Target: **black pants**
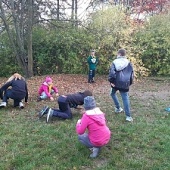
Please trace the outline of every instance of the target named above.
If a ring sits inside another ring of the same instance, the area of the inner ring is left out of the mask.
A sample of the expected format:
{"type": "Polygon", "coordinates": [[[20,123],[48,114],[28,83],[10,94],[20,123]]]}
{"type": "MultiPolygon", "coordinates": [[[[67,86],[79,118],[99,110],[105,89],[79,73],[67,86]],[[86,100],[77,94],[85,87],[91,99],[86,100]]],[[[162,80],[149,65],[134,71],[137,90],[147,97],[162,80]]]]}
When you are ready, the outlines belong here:
{"type": "Polygon", "coordinates": [[[68,102],[66,101],[67,97],[61,96],[60,95],[58,99],[59,109],[53,109],[54,113],[53,111],[53,116],[58,117],[64,119],[71,119],[72,117],[72,115],[70,107],[68,102]]]}
{"type": "Polygon", "coordinates": [[[89,70],[88,79],[88,83],[90,83],[94,82],[95,72],[95,70],[89,70]]]}
{"type": "Polygon", "coordinates": [[[19,106],[19,102],[20,103],[22,99],[24,99],[26,94],[25,93],[21,94],[22,93],[16,94],[17,93],[14,94],[11,89],[7,89],[4,94],[3,98],[3,102],[8,102],[9,97],[10,98],[14,100],[14,107],[19,106]]]}

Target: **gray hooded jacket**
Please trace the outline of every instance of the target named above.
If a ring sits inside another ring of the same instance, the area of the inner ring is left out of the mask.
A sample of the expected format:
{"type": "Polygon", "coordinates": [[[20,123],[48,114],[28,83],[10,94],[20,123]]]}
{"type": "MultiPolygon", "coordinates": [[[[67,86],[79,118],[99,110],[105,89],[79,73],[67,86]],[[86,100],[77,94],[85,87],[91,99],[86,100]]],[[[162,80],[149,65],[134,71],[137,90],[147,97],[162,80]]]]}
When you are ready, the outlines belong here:
{"type": "Polygon", "coordinates": [[[111,66],[108,79],[110,83],[111,83],[115,85],[114,88],[118,90],[127,91],[129,90],[129,86],[132,84],[134,75],[133,72],[133,68],[131,64],[128,59],[124,56],[118,56],[113,62],[111,66]]]}

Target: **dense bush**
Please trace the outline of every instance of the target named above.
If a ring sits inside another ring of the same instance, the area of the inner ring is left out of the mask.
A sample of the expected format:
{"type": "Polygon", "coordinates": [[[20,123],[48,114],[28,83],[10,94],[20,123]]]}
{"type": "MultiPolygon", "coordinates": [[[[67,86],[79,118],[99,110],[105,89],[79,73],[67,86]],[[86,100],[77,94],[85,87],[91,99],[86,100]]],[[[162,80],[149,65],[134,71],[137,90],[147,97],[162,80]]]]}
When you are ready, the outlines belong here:
{"type": "Polygon", "coordinates": [[[163,15],[158,15],[151,17],[149,22],[144,25],[144,27],[139,30],[134,38],[135,39],[136,38],[134,46],[136,46],[140,52],[140,57],[145,67],[149,69],[151,75],[161,75],[166,76],[170,75],[170,69],[169,65],[170,61],[170,51],[169,49],[170,45],[170,41],[169,37],[170,33],[170,14],[161,14],[163,15]]]}
{"type": "Polygon", "coordinates": [[[90,23],[86,23],[86,30],[82,27],[77,29],[73,28],[68,24],[64,23],[54,23],[57,27],[53,28],[50,26],[42,27],[35,27],[33,35],[33,44],[35,72],[39,74],[56,73],[87,73],[88,68],[86,60],[88,55],[91,48],[96,48],[96,54],[99,58],[100,62],[99,61],[98,72],[100,74],[108,74],[108,69],[113,58],[113,51],[117,50],[119,46],[119,41],[116,40],[123,36],[123,32],[118,38],[118,29],[121,33],[125,28],[129,28],[125,22],[125,16],[122,11],[122,17],[120,17],[120,12],[116,15],[117,9],[114,10],[100,11],[93,15],[90,23]],[[107,35],[105,29],[110,30],[107,35]],[[117,28],[115,22],[118,23],[117,28]],[[102,25],[101,22],[101,15],[102,17],[102,25]],[[111,18],[109,23],[108,18],[111,18]],[[124,26],[121,29],[120,25],[124,26]],[[111,23],[114,21],[115,23],[111,23]]]}
{"type": "Polygon", "coordinates": [[[91,42],[93,41],[92,37],[85,33],[85,31],[80,29],[77,30],[69,27],[69,25],[60,24],[61,28],[57,28],[53,29],[50,28],[47,30],[44,28],[37,27],[34,31],[33,38],[33,49],[34,53],[33,53],[36,72],[39,74],[56,73],[84,73],[84,71],[88,69],[85,67],[86,59],[87,55],[89,54],[89,50],[91,47],[91,42]]]}
{"type": "Polygon", "coordinates": [[[118,8],[108,8],[108,9],[96,12],[92,17],[92,20],[89,26],[90,29],[93,30],[94,35],[97,40],[98,40],[97,43],[100,49],[99,53],[101,56],[100,61],[101,59],[101,64],[99,68],[98,67],[99,71],[103,70],[102,74],[107,74],[108,72],[108,68],[109,68],[112,61],[116,57],[118,49],[121,48],[125,48],[127,52],[127,56],[129,60],[133,63],[134,69],[135,69],[136,77],[141,76],[147,75],[148,74],[148,70],[144,67],[141,59],[140,58],[139,52],[136,51],[136,46],[134,46],[134,36],[133,36],[137,29],[136,25],[134,25],[134,23],[123,11],[118,8]]]}
{"type": "Polygon", "coordinates": [[[0,36],[1,41],[0,44],[0,68],[1,68],[0,72],[0,76],[2,77],[6,77],[14,73],[15,72],[19,72],[22,70],[19,67],[17,62],[15,56],[13,56],[12,49],[10,47],[9,41],[6,33],[2,33],[0,36]]]}

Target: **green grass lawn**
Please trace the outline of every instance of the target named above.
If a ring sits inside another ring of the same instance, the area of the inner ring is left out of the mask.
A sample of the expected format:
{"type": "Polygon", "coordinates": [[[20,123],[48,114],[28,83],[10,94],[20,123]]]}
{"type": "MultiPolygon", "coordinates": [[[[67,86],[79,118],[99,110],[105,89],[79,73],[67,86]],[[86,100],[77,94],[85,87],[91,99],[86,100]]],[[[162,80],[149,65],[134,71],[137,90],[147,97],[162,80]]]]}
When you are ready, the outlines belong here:
{"type": "MultiPolygon", "coordinates": [[[[134,120],[133,123],[125,122],[125,116],[123,113],[115,115],[113,103],[109,94],[109,85],[107,81],[99,78],[96,81],[97,83],[93,85],[85,84],[85,87],[89,86],[89,89],[92,89],[98,105],[106,114],[108,125],[112,133],[111,139],[108,145],[102,148],[99,157],[92,159],[89,158],[90,151],[78,142],[75,127],[77,120],[81,117],[80,110],[73,110],[73,120],[64,120],[55,119],[47,125],[45,117],[39,120],[38,117],[38,111],[45,105],[49,105],[53,107],[57,107],[57,103],[47,101],[37,103],[31,89],[30,92],[31,99],[25,109],[21,110],[12,107],[12,101],[10,100],[8,107],[0,110],[0,170],[84,170],[89,170],[93,169],[98,170],[170,170],[170,114],[163,110],[170,105],[170,94],[169,90],[170,84],[170,79],[165,79],[158,81],[149,78],[135,83],[130,90],[131,108],[134,120]]],[[[36,81],[34,79],[27,83],[32,89],[32,82],[36,81]]],[[[82,89],[82,85],[80,88],[76,90],[82,89]]]]}

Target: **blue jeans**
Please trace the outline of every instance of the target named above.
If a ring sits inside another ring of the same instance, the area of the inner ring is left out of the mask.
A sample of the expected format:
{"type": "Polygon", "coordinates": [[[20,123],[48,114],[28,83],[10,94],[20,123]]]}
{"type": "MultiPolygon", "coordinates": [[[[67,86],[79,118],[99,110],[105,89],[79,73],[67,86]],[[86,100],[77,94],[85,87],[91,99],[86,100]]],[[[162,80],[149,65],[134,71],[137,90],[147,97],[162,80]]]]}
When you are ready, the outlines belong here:
{"type": "MultiPolygon", "coordinates": [[[[130,105],[128,92],[119,91],[122,98],[124,109],[126,116],[130,116],[129,117],[131,116],[130,109],[130,105]]],[[[116,91],[113,87],[111,91],[111,96],[117,109],[121,108],[120,107],[120,104],[118,98],[116,94],[116,91]]]]}
{"type": "Polygon", "coordinates": [[[90,141],[87,133],[85,133],[81,135],[78,135],[78,140],[84,145],[89,148],[95,147],[90,141]]]}
{"type": "MultiPolygon", "coordinates": [[[[45,92],[42,92],[40,96],[41,99],[47,99],[48,97],[45,92]]],[[[54,92],[54,90],[51,90],[50,94],[52,95],[54,92]]]]}

